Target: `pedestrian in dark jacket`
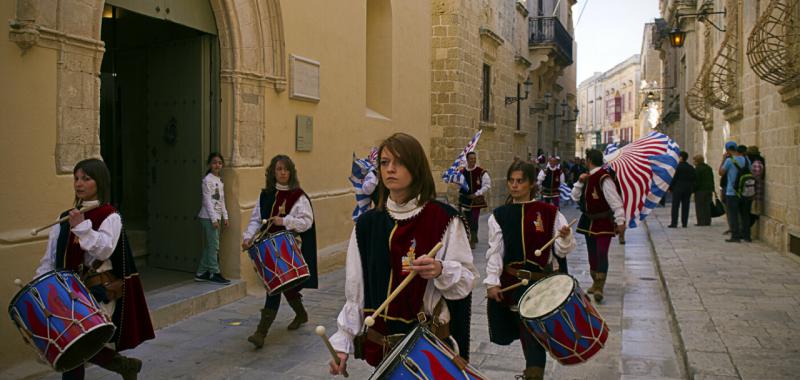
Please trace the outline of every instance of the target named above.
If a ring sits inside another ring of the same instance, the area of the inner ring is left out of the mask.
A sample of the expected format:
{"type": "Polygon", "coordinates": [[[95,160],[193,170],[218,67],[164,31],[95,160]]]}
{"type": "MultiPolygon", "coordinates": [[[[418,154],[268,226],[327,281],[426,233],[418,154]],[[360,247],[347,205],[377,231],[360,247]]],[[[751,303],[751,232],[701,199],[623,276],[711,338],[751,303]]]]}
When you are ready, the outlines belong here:
{"type": "Polygon", "coordinates": [[[671,224],[667,227],[672,228],[677,227],[678,215],[679,206],[681,210],[681,223],[684,228],[687,227],[688,221],[689,204],[692,192],[694,191],[695,181],[695,169],[687,162],[688,158],[688,153],[684,151],[680,151],[680,160],[675,172],[672,182],[669,189],[672,193],[672,207],[671,224]]]}
{"type": "Polygon", "coordinates": [[[712,194],[714,191],[714,176],[712,168],[704,162],[704,157],[701,155],[695,155],[694,159],[696,179],[694,188],[696,215],[697,221],[695,226],[709,226],[711,223],[711,218],[712,194]]]}

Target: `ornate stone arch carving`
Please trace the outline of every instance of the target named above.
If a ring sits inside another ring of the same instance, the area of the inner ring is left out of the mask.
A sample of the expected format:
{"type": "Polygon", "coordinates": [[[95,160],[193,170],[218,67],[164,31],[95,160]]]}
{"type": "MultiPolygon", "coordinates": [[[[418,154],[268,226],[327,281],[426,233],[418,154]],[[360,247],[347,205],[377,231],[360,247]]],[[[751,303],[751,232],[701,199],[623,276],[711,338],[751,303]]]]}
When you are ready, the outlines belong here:
{"type": "MultiPolygon", "coordinates": [[[[100,69],[105,48],[100,33],[104,0],[16,0],[16,16],[9,24],[9,39],[17,43],[24,55],[28,49],[38,47],[57,50],[57,75],[55,168],[58,174],[70,173],[75,163],[83,158],[100,155],[99,129],[100,69]]],[[[257,166],[263,164],[264,125],[265,119],[264,91],[268,86],[281,93],[286,87],[285,41],[279,0],[209,0],[217,23],[220,47],[221,86],[231,93],[230,106],[222,112],[221,129],[231,156],[230,161],[233,166],[257,166]]]]}

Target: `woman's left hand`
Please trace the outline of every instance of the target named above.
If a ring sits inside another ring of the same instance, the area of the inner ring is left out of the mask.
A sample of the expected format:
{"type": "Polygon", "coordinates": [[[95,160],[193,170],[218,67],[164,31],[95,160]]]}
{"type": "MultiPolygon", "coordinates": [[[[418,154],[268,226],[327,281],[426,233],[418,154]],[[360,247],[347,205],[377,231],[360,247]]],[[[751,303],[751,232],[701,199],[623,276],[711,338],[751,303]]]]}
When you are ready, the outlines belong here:
{"type": "Polygon", "coordinates": [[[425,279],[433,279],[439,276],[442,272],[443,267],[441,261],[428,257],[421,257],[412,261],[411,270],[418,272],[419,276],[425,279]]]}
{"type": "Polygon", "coordinates": [[[284,218],[282,217],[277,217],[277,216],[272,218],[272,223],[275,225],[280,226],[284,226],[284,218]]]}
{"type": "Polygon", "coordinates": [[[70,226],[71,228],[76,226],[84,221],[85,219],[83,215],[80,211],[76,209],[73,209],[69,211],[69,220],[70,226]]]}
{"type": "Polygon", "coordinates": [[[568,226],[562,226],[562,227],[559,231],[559,236],[562,238],[568,238],[571,233],[571,228],[568,226]]]}

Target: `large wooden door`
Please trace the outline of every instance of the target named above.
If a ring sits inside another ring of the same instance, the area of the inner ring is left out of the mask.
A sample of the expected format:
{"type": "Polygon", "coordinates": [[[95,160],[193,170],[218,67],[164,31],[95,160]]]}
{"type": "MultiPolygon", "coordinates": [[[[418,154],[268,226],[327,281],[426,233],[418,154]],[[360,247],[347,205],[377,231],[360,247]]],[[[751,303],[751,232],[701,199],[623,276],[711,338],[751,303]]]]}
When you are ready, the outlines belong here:
{"type": "Polygon", "coordinates": [[[159,267],[187,271],[196,270],[202,244],[202,231],[196,217],[201,205],[200,182],[205,172],[205,156],[208,152],[210,129],[209,115],[210,51],[210,37],[196,37],[148,48],[148,148],[148,264],[159,267]]]}

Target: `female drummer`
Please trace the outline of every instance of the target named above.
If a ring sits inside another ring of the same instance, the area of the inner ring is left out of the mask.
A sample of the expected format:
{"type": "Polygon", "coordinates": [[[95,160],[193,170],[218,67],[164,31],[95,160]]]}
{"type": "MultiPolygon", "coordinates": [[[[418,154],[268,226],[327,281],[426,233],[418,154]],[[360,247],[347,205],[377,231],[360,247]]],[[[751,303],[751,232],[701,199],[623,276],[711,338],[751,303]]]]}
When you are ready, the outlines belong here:
{"type": "MultiPolygon", "coordinates": [[[[262,227],[261,220],[269,220],[265,226],[267,234],[288,230],[294,232],[300,237],[299,241],[303,257],[309,268],[310,277],[300,285],[282,292],[296,316],[288,326],[288,330],[295,330],[308,321],[308,315],[302,303],[301,288],[317,288],[316,247],[316,239],[314,217],[310,199],[300,187],[296,169],[292,160],[287,155],[276,155],[271,161],[266,173],[266,187],[262,190],[259,200],[253,211],[247,228],[243,235],[242,247],[248,249],[253,243],[252,239],[262,227]]],[[[247,339],[258,348],[263,347],[265,337],[280,308],[280,294],[267,295],[257,330],[247,339]]]]}
{"type": "MultiPolygon", "coordinates": [[[[101,367],[119,374],[126,380],[135,379],[142,366],[141,360],[120,355],[120,351],[138,346],[142,342],[155,337],[141,284],[119,214],[110,203],[110,174],[105,164],[99,159],[87,159],[78,163],[73,171],[75,198],[75,208],[65,212],[60,216],[69,215],[69,220],[51,229],[46,251],[36,271],[37,276],[53,270],[73,270],[84,278],[84,283],[99,303],[104,313],[111,317],[117,330],[110,344],[113,348],[105,347],[89,361],[101,367]],[[108,277],[97,273],[112,273],[114,279],[123,279],[124,285],[121,297],[117,298],[100,283],[93,284],[92,278],[108,277]],[[100,204],[98,208],[82,213],[77,208],[94,206],[100,204]]],[[[63,373],[62,379],[84,379],[84,366],[63,373]]]]}
{"type": "MultiPolygon", "coordinates": [[[[330,361],[330,374],[343,374],[349,355],[356,353],[356,358],[365,360],[375,367],[390,348],[384,345],[391,335],[407,333],[416,325],[420,311],[437,327],[448,323],[464,322],[464,318],[450,320],[450,313],[443,299],[460,300],[469,295],[478,276],[474,266],[466,230],[457,210],[435,200],[435,187],[425,152],[419,142],[410,135],[397,133],[388,138],[380,145],[378,153],[379,161],[378,206],[359,217],[351,235],[346,262],[345,304],[337,318],[338,330],[330,340],[340,359],[340,365],[330,361]],[[364,318],[375,310],[412,270],[419,274],[413,279],[375,320],[375,324],[364,331],[364,318]],[[423,257],[439,242],[444,243],[433,258],[423,257]]],[[[442,337],[443,329],[433,332],[442,337]]]]}
{"type": "Polygon", "coordinates": [[[519,298],[529,286],[552,271],[552,248],[543,249],[538,257],[535,252],[557,235],[554,245],[556,255],[563,258],[575,248],[575,239],[564,217],[555,206],[535,200],[536,186],[536,167],[522,160],[512,164],[507,171],[507,184],[510,195],[508,204],[497,208],[489,218],[489,248],[486,253],[487,262],[485,283],[487,287],[489,330],[491,342],[502,345],[508,345],[520,338],[526,362],[526,368],[522,376],[525,380],[542,379],[546,360],[545,350],[525,328],[515,310],[519,298]],[[528,285],[503,293],[501,289],[517,283],[523,279],[529,280],[528,285]]]}

